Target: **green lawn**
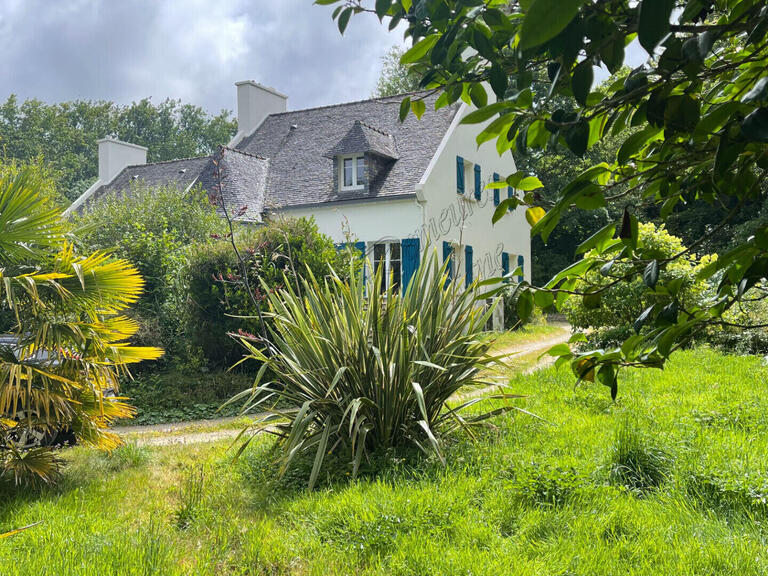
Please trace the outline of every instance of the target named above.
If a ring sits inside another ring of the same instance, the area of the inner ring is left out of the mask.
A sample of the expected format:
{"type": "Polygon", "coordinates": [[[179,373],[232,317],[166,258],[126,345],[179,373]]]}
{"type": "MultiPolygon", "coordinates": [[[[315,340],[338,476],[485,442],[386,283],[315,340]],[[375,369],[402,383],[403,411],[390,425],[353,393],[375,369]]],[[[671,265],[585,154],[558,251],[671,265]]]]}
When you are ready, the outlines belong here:
{"type": "Polygon", "coordinates": [[[338,478],[310,495],[303,490],[297,470],[279,483],[270,459],[270,440],[262,440],[233,465],[223,443],[143,448],[128,445],[110,458],[80,447],[64,454],[70,465],[60,486],[29,497],[0,492],[0,531],[43,520],[37,527],[0,543],[0,571],[3,575],[290,574],[505,574],[575,575],[764,574],[768,571],[768,506],[768,371],[757,357],[726,357],[709,350],[679,353],[664,371],[633,372],[621,379],[618,402],[611,403],[608,390],[597,385],[576,388],[570,373],[551,368],[512,380],[514,390],[531,395],[519,405],[539,415],[543,421],[523,414],[496,419],[496,427],[475,443],[463,439],[449,448],[447,469],[435,462],[380,458],[385,471],[377,478],[351,482],[338,478]]]}

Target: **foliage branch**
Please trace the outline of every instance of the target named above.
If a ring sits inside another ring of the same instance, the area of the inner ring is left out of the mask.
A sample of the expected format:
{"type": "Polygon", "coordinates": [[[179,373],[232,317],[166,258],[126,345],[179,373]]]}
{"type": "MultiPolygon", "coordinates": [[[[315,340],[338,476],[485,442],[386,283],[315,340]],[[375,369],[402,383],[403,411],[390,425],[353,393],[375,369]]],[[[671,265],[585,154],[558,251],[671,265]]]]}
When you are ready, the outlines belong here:
{"type": "MultiPolygon", "coordinates": [[[[659,273],[677,260],[695,254],[698,247],[724,229],[748,203],[765,197],[768,149],[768,6],[759,0],[469,0],[315,0],[320,5],[336,5],[333,15],[342,34],[353,16],[372,12],[392,29],[401,27],[411,46],[400,60],[419,73],[421,88],[440,92],[436,107],[463,101],[477,108],[463,119],[465,124],[480,124],[477,145],[494,140],[499,154],[525,155],[531,150],[565,147],[580,157],[607,137],[623,137],[614,161],[594,164],[562,187],[551,205],[538,206],[533,193],[540,183],[522,173],[512,174],[497,186],[514,186],[524,193],[502,202],[493,218],[495,223],[513,209],[525,209],[533,234],[546,241],[567,209],[596,210],[612,204],[622,215],[579,244],[576,255],[585,255],[540,286],[520,285],[519,307],[524,313],[536,306],[561,306],[571,297],[597,302],[610,287],[639,278],[658,299],[634,320],[635,332],[620,347],[577,352],[564,345],[553,351],[560,363],[570,362],[577,378],[605,383],[616,395],[618,370],[624,366],[662,366],[670,354],[712,326],[733,325],[723,317],[744,297],[763,298],[762,280],[768,275],[768,228],[757,226],[743,242],[702,268],[698,277],[714,285],[714,297],[693,307],[680,306],[679,287],[659,273]],[[701,200],[724,209],[725,216],[679,253],[663,258],[637,244],[640,207],[654,206],[663,220],[701,200]],[[594,83],[595,66],[618,73],[633,42],[647,52],[647,60],[624,77],[598,87],[594,83]],[[533,80],[544,71],[549,87],[544,93],[532,90],[533,80]],[[608,280],[597,285],[589,281],[594,270],[608,280]],[[558,106],[561,97],[576,101],[572,109],[558,106]]],[[[405,97],[400,116],[423,114],[425,106],[422,96],[405,97]]],[[[737,326],[745,330],[756,327],[748,323],[737,326]]]]}

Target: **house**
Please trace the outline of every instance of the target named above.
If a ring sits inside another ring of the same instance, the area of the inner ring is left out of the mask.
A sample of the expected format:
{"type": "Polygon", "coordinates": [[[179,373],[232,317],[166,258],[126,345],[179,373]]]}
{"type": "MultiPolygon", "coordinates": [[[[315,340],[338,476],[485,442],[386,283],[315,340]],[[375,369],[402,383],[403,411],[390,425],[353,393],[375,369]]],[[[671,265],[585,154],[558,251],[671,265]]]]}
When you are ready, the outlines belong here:
{"type": "MultiPolygon", "coordinates": [[[[260,222],[276,214],[298,217],[314,217],[320,230],[339,244],[352,237],[375,265],[384,265],[389,282],[406,285],[428,241],[439,248],[452,273],[467,282],[506,274],[521,266],[527,280],[530,274],[530,230],[521,210],[510,212],[493,226],[492,215],[501,198],[515,193],[513,189],[486,190],[486,184],[516,171],[510,154],[500,158],[492,142],[478,147],[475,139],[483,124],[461,125],[461,119],[472,109],[462,102],[435,110],[436,94],[416,93],[411,98],[423,98],[427,108],[420,120],[411,115],[401,124],[398,112],[403,95],[293,111],[287,111],[287,97],[253,81],[237,82],[238,135],[219,152],[223,178],[221,195],[230,214],[247,221],[260,222]]],[[[217,189],[212,156],[146,164],[146,148],[108,138],[99,141],[99,178],[68,210],[81,210],[105,195],[130,193],[131,183],[140,181],[148,185],[175,184],[185,189],[198,184],[210,192],[217,189]]]]}

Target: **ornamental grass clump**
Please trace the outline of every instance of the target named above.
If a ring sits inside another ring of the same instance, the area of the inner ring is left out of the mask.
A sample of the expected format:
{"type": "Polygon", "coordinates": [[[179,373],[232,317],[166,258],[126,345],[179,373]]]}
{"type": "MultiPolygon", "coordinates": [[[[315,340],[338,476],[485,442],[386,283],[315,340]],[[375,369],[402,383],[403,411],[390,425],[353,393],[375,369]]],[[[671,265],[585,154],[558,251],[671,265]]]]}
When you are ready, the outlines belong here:
{"type": "Polygon", "coordinates": [[[462,388],[484,384],[482,373],[499,361],[489,353],[491,342],[479,337],[492,311],[479,304],[476,284],[465,290],[458,281],[448,282],[445,266],[440,267],[434,250],[427,250],[423,262],[402,293],[386,286],[379,271],[368,281],[353,273],[350,280],[344,282],[333,272],[322,281],[311,275],[297,285],[287,282],[285,288],[269,294],[269,315],[270,344],[260,350],[254,340],[243,339],[249,358],[263,363],[252,388],[236,396],[232,401],[245,400],[244,413],[268,412],[256,425],[255,432],[266,429],[278,435],[282,443],[281,472],[285,471],[298,455],[309,452],[315,454],[309,484],[311,490],[327,455],[334,453],[351,464],[353,478],[369,452],[412,445],[443,460],[441,445],[446,436],[512,408],[507,402],[489,412],[460,416],[461,411],[488,398],[505,399],[513,397],[506,392],[449,405],[449,399],[462,388]]]}

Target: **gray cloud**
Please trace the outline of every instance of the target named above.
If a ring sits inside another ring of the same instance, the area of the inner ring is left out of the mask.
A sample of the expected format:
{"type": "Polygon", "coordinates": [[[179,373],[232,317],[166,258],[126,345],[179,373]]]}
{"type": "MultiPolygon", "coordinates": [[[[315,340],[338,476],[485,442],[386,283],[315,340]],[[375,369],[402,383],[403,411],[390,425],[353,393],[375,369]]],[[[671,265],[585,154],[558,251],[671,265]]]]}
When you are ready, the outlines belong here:
{"type": "Polygon", "coordinates": [[[150,95],[156,101],[171,97],[198,104],[211,111],[235,108],[234,81],[252,79],[289,94],[289,106],[293,109],[365,98],[371,93],[378,77],[381,56],[403,36],[389,32],[374,18],[362,16],[353,19],[343,39],[331,18],[331,9],[312,5],[312,0],[64,0],[0,0],[0,101],[15,92],[20,98],[37,98],[50,102],[74,99],[108,99],[124,104],[150,95]]]}

